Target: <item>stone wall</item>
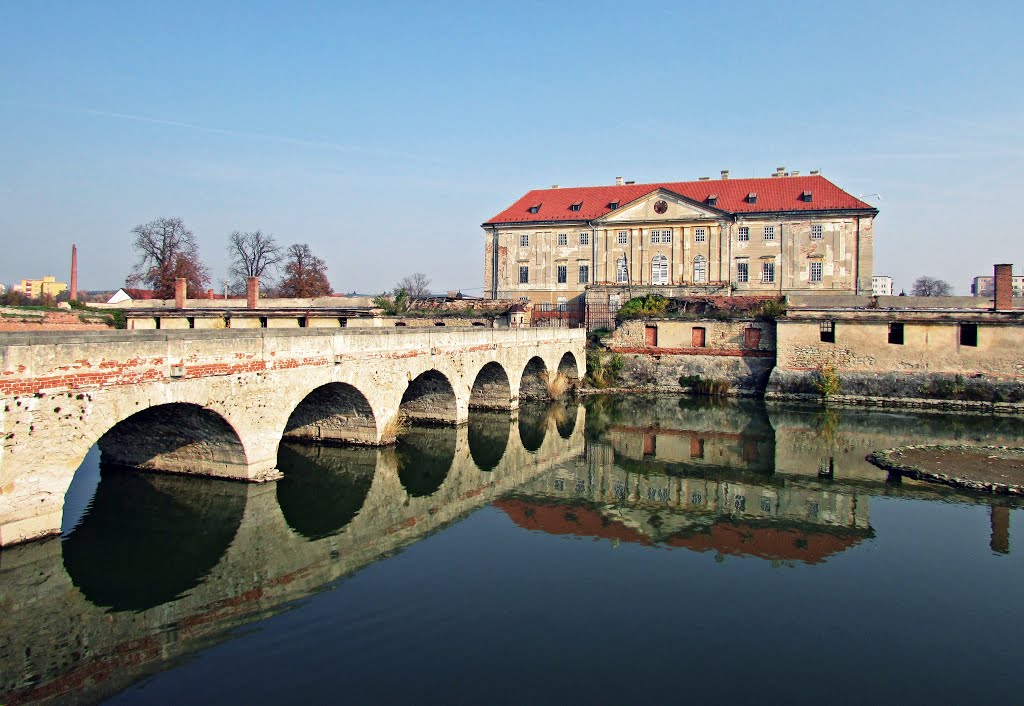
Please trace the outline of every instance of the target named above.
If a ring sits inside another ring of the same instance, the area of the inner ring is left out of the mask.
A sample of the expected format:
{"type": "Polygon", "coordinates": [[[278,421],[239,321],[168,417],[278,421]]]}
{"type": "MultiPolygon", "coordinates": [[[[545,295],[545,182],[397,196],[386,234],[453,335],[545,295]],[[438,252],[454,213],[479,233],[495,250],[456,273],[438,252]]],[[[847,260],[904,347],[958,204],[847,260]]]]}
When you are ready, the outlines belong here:
{"type": "Polygon", "coordinates": [[[751,319],[740,319],[723,321],[710,319],[692,320],[651,319],[642,320],[638,319],[621,322],[607,342],[613,349],[648,348],[647,337],[650,327],[656,330],[656,346],[649,351],[656,354],[662,349],[686,350],[696,353],[728,352],[732,353],[755,352],[773,353],[775,349],[775,327],[774,322],[751,319]],[[703,329],[705,352],[694,346],[694,329],[703,329]],[[757,346],[749,345],[754,338],[747,333],[751,329],[756,330],[757,346]]]}

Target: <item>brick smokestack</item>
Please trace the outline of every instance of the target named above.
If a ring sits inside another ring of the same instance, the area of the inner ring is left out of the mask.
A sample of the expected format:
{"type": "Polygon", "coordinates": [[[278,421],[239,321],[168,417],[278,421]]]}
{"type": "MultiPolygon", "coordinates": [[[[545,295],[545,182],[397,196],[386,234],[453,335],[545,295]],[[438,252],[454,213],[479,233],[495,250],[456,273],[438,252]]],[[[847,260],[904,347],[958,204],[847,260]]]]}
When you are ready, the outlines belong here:
{"type": "Polygon", "coordinates": [[[187,293],[187,278],[175,278],[175,308],[180,309],[185,308],[187,293]]]}
{"type": "Polygon", "coordinates": [[[246,277],[246,292],[247,308],[252,309],[258,308],[257,307],[259,292],[259,278],[254,276],[246,277]]]}
{"type": "Polygon", "coordinates": [[[77,247],[74,243],[72,247],[71,264],[70,291],[69,296],[69,301],[77,301],[77,286],[78,282],[77,263],[77,247]]]}
{"type": "Polygon", "coordinates": [[[998,311],[1003,310],[1010,310],[1013,308],[1012,299],[1012,264],[996,264],[994,267],[994,309],[998,311]]]}

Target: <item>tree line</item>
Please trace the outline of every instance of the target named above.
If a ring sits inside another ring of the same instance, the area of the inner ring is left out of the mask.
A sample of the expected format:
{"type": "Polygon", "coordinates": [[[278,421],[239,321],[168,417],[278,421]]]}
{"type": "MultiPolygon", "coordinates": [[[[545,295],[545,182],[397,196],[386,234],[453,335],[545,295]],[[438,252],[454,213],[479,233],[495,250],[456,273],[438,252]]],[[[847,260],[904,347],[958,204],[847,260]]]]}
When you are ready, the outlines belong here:
{"type": "MultiPolygon", "coordinates": [[[[250,232],[233,231],[228,238],[229,265],[225,285],[232,294],[244,294],[247,277],[259,277],[261,289],[267,294],[282,297],[310,298],[330,295],[333,291],[327,276],[327,266],[324,260],[314,254],[307,243],[295,243],[285,247],[278,243],[273,235],[258,229],[250,232]]],[[[209,268],[201,259],[194,235],[180,218],[159,218],[132,228],[133,248],[138,259],[126,280],[127,286],[152,289],[156,298],[173,299],[176,278],[185,278],[191,293],[208,291],[211,280],[209,268]]]]}

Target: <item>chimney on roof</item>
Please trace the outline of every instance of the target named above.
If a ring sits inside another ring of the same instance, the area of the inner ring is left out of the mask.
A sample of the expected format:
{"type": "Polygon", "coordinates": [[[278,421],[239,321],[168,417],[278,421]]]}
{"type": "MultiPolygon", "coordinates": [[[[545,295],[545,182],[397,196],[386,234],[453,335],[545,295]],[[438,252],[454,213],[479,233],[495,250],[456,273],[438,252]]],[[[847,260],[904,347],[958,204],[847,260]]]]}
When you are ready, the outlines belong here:
{"type": "Polygon", "coordinates": [[[793,170],[790,174],[792,176],[797,176],[801,173],[797,170],[793,170]]]}
{"type": "Polygon", "coordinates": [[[174,290],[175,308],[180,309],[184,309],[187,297],[187,278],[176,278],[174,290]]]}
{"type": "Polygon", "coordinates": [[[820,170],[816,169],[814,170],[812,170],[808,173],[811,175],[818,175],[820,174],[820,170]]]}
{"type": "Polygon", "coordinates": [[[721,179],[724,180],[730,179],[729,178],[730,173],[729,170],[721,170],[721,179]]]}
{"type": "Polygon", "coordinates": [[[622,176],[618,176],[615,178],[615,182],[616,186],[622,186],[623,184],[623,178],[622,176]]]}
{"type": "Polygon", "coordinates": [[[255,276],[246,277],[246,305],[248,309],[257,309],[259,293],[259,278],[255,276]]]}
{"type": "Polygon", "coordinates": [[[553,189],[557,189],[560,188],[558,184],[554,184],[550,187],[553,189]]]}
{"type": "Polygon", "coordinates": [[[1012,264],[996,264],[994,267],[994,310],[999,311],[1011,310],[1013,308],[1012,297],[1013,293],[1012,286],[1012,264]]]}
{"type": "Polygon", "coordinates": [[[710,180],[710,177],[708,176],[701,176],[703,177],[699,177],[699,181],[706,181],[710,180]]]}
{"type": "Polygon", "coordinates": [[[71,268],[69,301],[77,301],[78,272],[77,261],[77,247],[74,243],[72,247],[71,268]]]}
{"type": "Polygon", "coordinates": [[[775,173],[771,176],[776,177],[781,177],[785,175],[785,167],[783,166],[777,166],[775,173]]]}
{"type": "Polygon", "coordinates": [[[625,185],[632,185],[636,183],[634,180],[630,180],[625,182],[625,185]]]}

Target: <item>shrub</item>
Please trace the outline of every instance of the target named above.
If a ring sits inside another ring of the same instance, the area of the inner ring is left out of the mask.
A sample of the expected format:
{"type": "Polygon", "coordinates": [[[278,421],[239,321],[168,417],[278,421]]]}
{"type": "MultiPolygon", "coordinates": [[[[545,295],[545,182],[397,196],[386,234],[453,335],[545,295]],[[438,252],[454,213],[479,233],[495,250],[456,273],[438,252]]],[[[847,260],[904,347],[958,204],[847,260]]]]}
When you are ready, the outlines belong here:
{"type": "Polygon", "coordinates": [[[695,394],[710,396],[723,396],[728,394],[730,387],[728,381],[717,379],[700,379],[693,385],[692,389],[695,394]]]}
{"type": "Polygon", "coordinates": [[[787,313],[787,306],[783,300],[768,300],[761,304],[756,313],[756,318],[763,320],[773,321],[787,313]]]}
{"type": "Polygon", "coordinates": [[[663,316],[668,308],[669,300],[663,296],[655,294],[648,294],[643,296],[631,299],[622,305],[618,312],[617,317],[621,320],[649,317],[654,317],[663,316]]]}
{"type": "Polygon", "coordinates": [[[381,434],[381,443],[393,443],[401,436],[405,434],[410,428],[410,423],[408,418],[403,412],[399,412],[392,417],[389,421],[384,424],[381,434]]]}
{"type": "Polygon", "coordinates": [[[592,386],[598,388],[604,388],[618,382],[625,363],[619,354],[614,354],[607,361],[598,351],[591,351],[587,357],[587,379],[592,386]]]}
{"type": "Polygon", "coordinates": [[[815,388],[822,397],[826,399],[839,393],[841,389],[841,380],[833,363],[825,363],[816,372],[814,376],[813,383],[815,388]]]}
{"type": "Polygon", "coordinates": [[[127,321],[124,312],[119,310],[113,310],[106,319],[107,326],[117,329],[127,329],[127,321]]]}
{"type": "Polygon", "coordinates": [[[549,396],[553,400],[560,400],[572,386],[572,381],[566,374],[559,372],[552,374],[545,370],[540,373],[540,376],[549,396]]]}

